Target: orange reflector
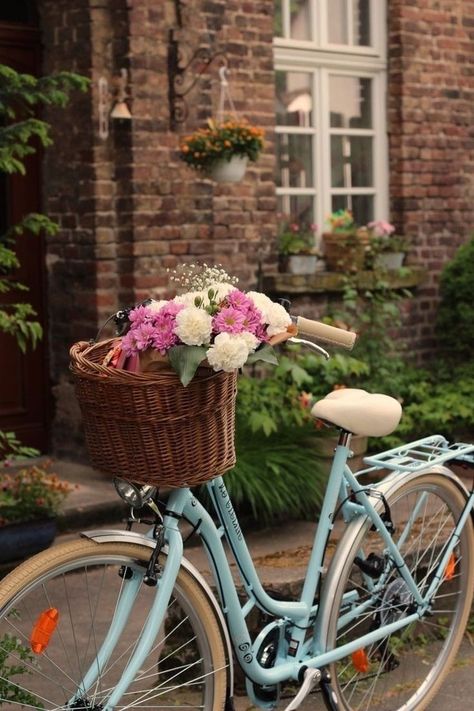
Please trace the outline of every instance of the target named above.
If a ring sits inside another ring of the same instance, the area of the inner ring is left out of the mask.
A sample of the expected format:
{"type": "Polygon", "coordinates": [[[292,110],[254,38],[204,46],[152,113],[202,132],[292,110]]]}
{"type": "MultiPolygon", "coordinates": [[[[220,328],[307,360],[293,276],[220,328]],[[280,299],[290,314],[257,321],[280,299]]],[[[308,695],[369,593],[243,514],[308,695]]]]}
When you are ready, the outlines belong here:
{"type": "Polygon", "coordinates": [[[366,673],[369,669],[369,662],[368,657],[364,649],[360,649],[351,654],[352,663],[357,672],[366,673]]]}
{"type": "Polygon", "coordinates": [[[455,553],[452,553],[446,566],[445,571],[444,578],[448,581],[452,580],[455,574],[456,562],[456,558],[454,554],[455,553]]]}
{"type": "Polygon", "coordinates": [[[44,652],[48,645],[57,625],[59,617],[59,611],[55,608],[49,608],[40,614],[33,628],[30,638],[30,642],[31,650],[36,654],[40,654],[44,652]]]}

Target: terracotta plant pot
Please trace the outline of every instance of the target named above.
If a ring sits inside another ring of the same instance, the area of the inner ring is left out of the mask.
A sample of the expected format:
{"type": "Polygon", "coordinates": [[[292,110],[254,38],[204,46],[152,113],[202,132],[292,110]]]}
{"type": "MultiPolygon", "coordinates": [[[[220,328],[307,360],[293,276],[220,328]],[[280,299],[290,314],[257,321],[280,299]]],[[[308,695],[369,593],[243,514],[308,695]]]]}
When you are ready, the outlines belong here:
{"type": "Polygon", "coordinates": [[[214,181],[219,183],[228,182],[235,183],[241,181],[245,174],[248,161],[247,156],[234,155],[229,161],[223,159],[215,162],[210,171],[210,176],[214,181]]]}
{"type": "Polygon", "coordinates": [[[328,271],[343,272],[358,271],[363,269],[367,248],[371,240],[366,232],[352,234],[334,233],[323,233],[325,260],[328,271]]]}

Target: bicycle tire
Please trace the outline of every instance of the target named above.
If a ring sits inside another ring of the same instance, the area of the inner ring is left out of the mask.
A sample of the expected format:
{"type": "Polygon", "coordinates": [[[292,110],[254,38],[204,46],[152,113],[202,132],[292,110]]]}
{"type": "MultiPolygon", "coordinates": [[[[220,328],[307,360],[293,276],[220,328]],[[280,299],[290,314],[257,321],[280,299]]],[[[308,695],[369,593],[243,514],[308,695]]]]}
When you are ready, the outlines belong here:
{"type": "MultiPolygon", "coordinates": [[[[15,709],[20,701],[27,708],[97,710],[102,709],[121,675],[139,633],[146,621],[147,610],[156,590],[141,583],[130,616],[109,660],[105,663],[92,687],[81,690],[81,683],[97,654],[110,626],[120,590],[124,589],[130,570],[142,577],[150,555],[150,547],[118,542],[98,544],[87,540],[80,540],[56,546],[29,559],[4,579],[0,585],[0,703],[15,709]],[[44,653],[36,655],[31,650],[30,637],[39,617],[45,609],[59,609],[59,622],[44,653]]],[[[222,711],[225,702],[227,679],[226,659],[219,625],[202,589],[189,572],[181,567],[166,616],[147,661],[114,711],[126,708],[153,709],[161,705],[199,707],[211,711],[222,711]]]]}
{"type": "MultiPolygon", "coordinates": [[[[469,614],[473,593],[474,539],[472,522],[470,518],[464,527],[450,563],[449,575],[447,566],[433,603],[431,614],[393,634],[331,665],[329,670],[340,707],[345,711],[394,711],[423,711],[438,692],[460,646],[469,614]]],[[[345,642],[351,641],[381,624],[395,621],[414,608],[409,592],[398,571],[384,556],[385,547],[377,531],[373,530],[370,522],[365,522],[353,535],[353,540],[342,541],[341,549],[331,564],[335,591],[323,638],[327,649],[333,649],[345,642]],[[372,578],[360,570],[360,551],[374,553],[384,560],[383,567],[387,572],[387,562],[392,569],[388,575],[372,578]],[[360,602],[374,602],[358,619],[338,623],[351,607],[350,594],[360,602]]],[[[415,578],[419,590],[424,591],[432,578],[432,573],[447,538],[448,527],[457,521],[465,503],[465,494],[449,477],[436,473],[418,474],[408,482],[389,487],[385,496],[395,528],[393,535],[415,578]],[[406,527],[410,512],[414,520],[410,528],[406,527]]]]}

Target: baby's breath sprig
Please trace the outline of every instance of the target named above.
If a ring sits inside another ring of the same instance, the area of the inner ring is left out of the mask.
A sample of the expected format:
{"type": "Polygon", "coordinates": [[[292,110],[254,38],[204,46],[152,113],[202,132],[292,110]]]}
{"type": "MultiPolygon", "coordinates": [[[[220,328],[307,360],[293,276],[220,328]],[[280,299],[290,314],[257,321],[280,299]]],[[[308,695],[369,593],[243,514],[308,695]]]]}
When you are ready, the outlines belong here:
{"type": "Polygon", "coordinates": [[[170,281],[174,282],[176,286],[178,286],[188,291],[202,291],[208,289],[210,286],[221,283],[227,283],[235,286],[238,282],[238,278],[227,273],[221,264],[210,266],[205,263],[203,264],[181,264],[174,270],[166,269],[170,276],[170,281]]]}

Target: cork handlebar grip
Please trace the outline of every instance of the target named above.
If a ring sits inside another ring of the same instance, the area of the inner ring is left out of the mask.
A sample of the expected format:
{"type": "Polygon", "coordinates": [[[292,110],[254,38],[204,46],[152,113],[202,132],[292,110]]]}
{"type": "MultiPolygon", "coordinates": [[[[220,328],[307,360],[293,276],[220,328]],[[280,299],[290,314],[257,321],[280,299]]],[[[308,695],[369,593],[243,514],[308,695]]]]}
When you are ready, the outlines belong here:
{"type": "Polygon", "coordinates": [[[357,336],[355,332],[345,330],[316,321],[299,316],[296,321],[299,335],[312,337],[317,340],[325,342],[334,345],[340,346],[349,350],[353,349],[357,336]]]}

